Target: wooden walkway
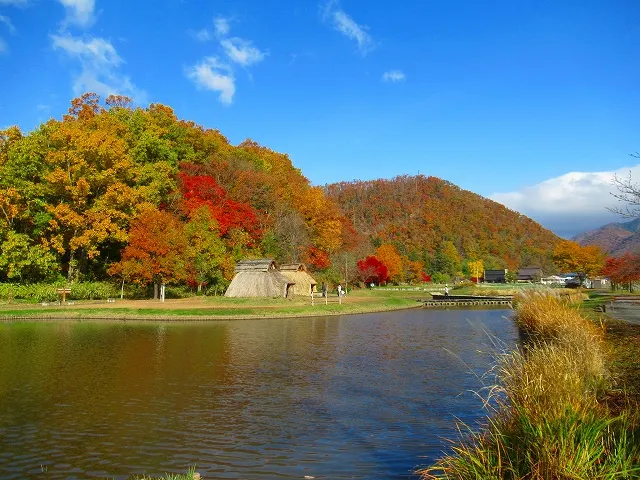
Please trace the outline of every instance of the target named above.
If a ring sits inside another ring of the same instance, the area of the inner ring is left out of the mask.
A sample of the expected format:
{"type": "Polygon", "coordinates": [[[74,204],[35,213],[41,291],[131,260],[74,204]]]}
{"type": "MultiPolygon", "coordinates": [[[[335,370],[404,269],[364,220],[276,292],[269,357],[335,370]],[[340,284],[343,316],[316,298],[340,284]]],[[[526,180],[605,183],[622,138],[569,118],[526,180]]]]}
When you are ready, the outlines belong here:
{"type": "Polygon", "coordinates": [[[432,295],[433,299],[421,300],[424,307],[456,307],[479,306],[487,306],[500,305],[512,307],[513,298],[510,296],[501,296],[497,297],[462,295],[432,295]]]}

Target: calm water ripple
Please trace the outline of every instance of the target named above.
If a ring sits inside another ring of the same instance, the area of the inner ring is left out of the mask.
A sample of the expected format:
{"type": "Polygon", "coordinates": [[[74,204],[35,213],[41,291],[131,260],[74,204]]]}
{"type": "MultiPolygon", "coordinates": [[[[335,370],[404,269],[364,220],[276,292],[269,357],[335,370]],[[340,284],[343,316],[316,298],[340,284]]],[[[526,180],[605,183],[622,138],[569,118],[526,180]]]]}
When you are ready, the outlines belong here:
{"type": "Polygon", "coordinates": [[[483,388],[482,376],[490,367],[497,350],[514,346],[518,333],[505,310],[432,311],[418,310],[344,317],[260,320],[181,324],[86,323],[82,322],[0,324],[0,478],[15,479],[28,477],[45,479],[124,478],[143,473],[184,472],[193,464],[206,479],[301,479],[306,475],[321,479],[410,479],[415,468],[430,464],[448,448],[446,439],[457,438],[456,418],[474,426],[485,417],[480,400],[473,392],[483,388]]]}

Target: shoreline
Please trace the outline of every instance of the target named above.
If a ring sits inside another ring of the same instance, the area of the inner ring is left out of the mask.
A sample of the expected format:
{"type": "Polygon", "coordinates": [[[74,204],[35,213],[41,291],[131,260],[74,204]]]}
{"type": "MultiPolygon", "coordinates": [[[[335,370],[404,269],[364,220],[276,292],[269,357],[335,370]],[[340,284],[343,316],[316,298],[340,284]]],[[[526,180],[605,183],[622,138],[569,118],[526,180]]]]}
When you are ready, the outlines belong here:
{"type": "Polygon", "coordinates": [[[78,322],[87,321],[120,323],[118,322],[175,323],[211,322],[222,321],[291,318],[304,318],[351,315],[407,310],[419,308],[425,308],[420,304],[413,306],[408,306],[365,308],[341,312],[333,310],[322,312],[279,313],[249,314],[233,314],[209,315],[205,314],[197,315],[187,315],[175,314],[171,315],[147,314],[117,314],[108,316],[91,314],[78,314],[78,310],[66,313],[61,312],[55,315],[0,315],[0,323],[35,322],[40,322],[44,323],[66,321],[78,322]]]}

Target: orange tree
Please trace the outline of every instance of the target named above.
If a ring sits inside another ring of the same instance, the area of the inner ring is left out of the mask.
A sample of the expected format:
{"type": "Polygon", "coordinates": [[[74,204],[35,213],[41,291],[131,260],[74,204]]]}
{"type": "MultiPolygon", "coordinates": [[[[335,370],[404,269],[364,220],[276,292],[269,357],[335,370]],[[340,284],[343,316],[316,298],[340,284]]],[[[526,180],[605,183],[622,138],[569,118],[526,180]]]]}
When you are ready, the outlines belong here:
{"type": "Polygon", "coordinates": [[[157,298],[157,286],[160,284],[178,282],[185,279],[187,275],[185,262],[186,240],[182,223],[173,214],[150,207],[142,210],[140,214],[132,220],[129,232],[129,244],[123,249],[121,261],[111,265],[108,270],[109,275],[119,275],[125,280],[142,285],[154,284],[154,298],[157,298]]]}
{"type": "Polygon", "coordinates": [[[553,253],[553,262],[560,271],[577,273],[581,281],[588,276],[592,276],[601,274],[604,266],[605,255],[599,247],[591,245],[589,246],[582,246],[577,243],[572,241],[565,240],[559,242],[556,246],[553,253]]]}
{"type": "Polygon", "coordinates": [[[401,280],[401,275],[403,272],[402,266],[403,266],[402,258],[399,254],[394,246],[390,244],[383,244],[375,250],[375,257],[385,265],[387,269],[389,279],[393,281],[397,281],[401,280]]]}

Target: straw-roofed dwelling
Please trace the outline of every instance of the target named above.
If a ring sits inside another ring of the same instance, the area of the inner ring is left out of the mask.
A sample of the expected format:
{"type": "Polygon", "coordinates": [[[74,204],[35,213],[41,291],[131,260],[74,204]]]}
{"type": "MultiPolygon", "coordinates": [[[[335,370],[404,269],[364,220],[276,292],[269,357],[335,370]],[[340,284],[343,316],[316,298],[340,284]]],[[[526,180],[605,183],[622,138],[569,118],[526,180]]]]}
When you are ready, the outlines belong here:
{"type": "Polygon", "coordinates": [[[293,264],[284,264],[279,267],[282,274],[288,277],[291,281],[295,282],[293,289],[294,295],[299,295],[310,296],[312,291],[317,292],[316,287],[317,283],[309,274],[304,264],[300,263],[293,264]]]}
{"type": "Polygon", "coordinates": [[[225,297],[287,297],[293,294],[293,288],[294,282],[277,270],[277,264],[272,259],[261,259],[259,260],[245,260],[237,263],[235,269],[235,275],[231,283],[225,293],[225,297]]]}

